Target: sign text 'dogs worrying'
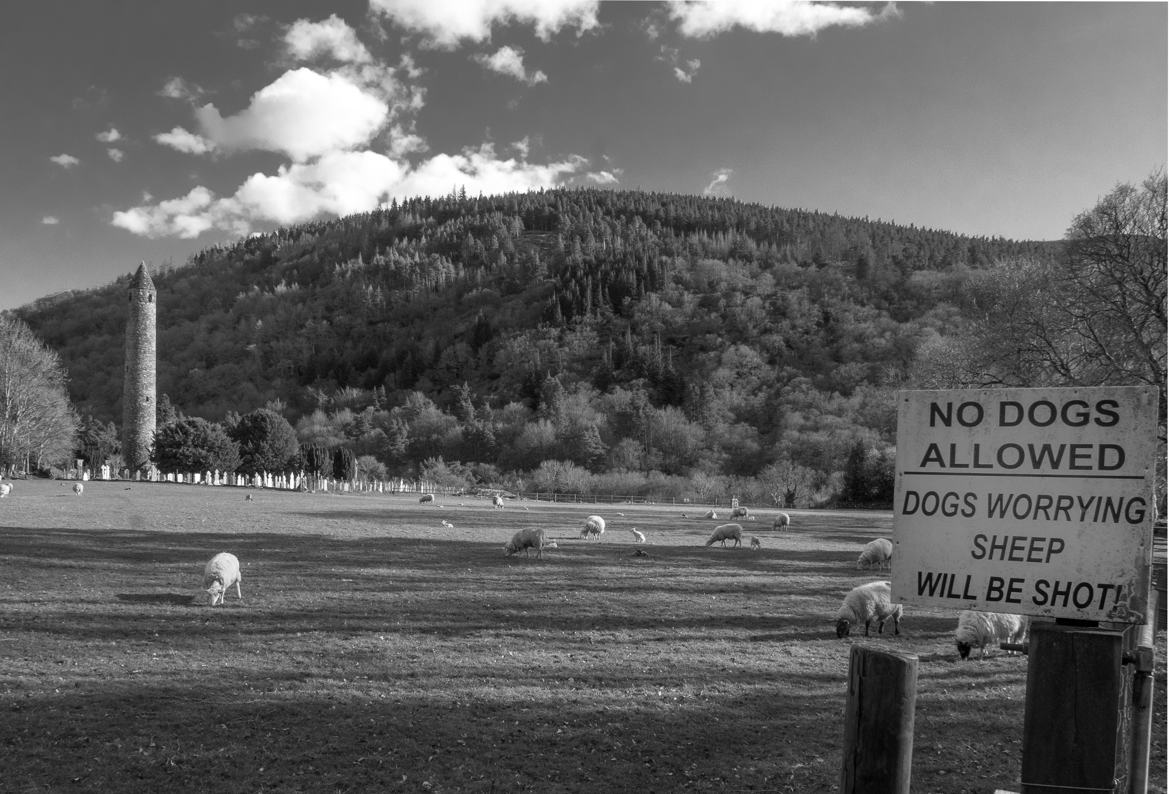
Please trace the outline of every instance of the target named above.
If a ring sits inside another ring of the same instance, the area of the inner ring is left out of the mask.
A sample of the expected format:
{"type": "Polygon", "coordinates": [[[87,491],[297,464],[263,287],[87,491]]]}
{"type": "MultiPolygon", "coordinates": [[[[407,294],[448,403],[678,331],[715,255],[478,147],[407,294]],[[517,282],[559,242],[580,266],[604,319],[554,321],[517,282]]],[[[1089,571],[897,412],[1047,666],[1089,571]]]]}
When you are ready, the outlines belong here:
{"type": "Polygon", "coordinates": [[[1157,390],[1144,387],[1097,387],[1093,388],[912,391],[899,393],[895,510],[893,589],[896,600],[937,606],[1119,622],[1141,622],[1145,620],[1152,540],[1152,507],[1157,401],[1157,390]]]}

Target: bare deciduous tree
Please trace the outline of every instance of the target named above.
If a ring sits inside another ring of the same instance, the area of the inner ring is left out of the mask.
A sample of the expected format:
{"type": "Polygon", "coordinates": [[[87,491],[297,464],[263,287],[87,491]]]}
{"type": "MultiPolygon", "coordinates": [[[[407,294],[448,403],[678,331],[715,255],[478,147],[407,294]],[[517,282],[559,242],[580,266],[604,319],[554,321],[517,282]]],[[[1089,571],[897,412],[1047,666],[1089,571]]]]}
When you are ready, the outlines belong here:
{"type": "Polygon", "coordinates": [[[1167,343],[1167,178],[1159,169],[1138,188],[1120,184],[1091,209],[1077,216],[1067,232],[1063,254],[1052,261],[1030,259],[1002,261],[990,270],[973,277],[970,286],[972,314],[967,333],[959,338],[928,340],[921,350],[918,365],[919,385],[935,387],[1151,385],[1160,389],[1162,418],[1166,413],[1167,343]]]}
{"type": "Polygon", "coordinates": [[[42,344],[24,323],[12,317],[0,315],[0,471],[63,463],[71,458],[77,431],[78,421],[67,396],[64,372],[57,355],[42,344]]]}

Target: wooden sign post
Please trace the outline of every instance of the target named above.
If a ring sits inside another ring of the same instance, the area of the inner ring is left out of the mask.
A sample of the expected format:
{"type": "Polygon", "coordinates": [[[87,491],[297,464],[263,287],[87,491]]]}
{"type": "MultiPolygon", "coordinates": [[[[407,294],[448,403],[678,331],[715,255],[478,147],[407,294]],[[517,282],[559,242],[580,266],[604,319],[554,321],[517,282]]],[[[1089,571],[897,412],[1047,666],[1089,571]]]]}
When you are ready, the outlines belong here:
{"type": "Polygon", "coordinates": [[[1146,623],[1153,552],[1154,487],[1158,392],[1149,386],[1080,388],[911,391],[899,393],[892,594],[897,602],[1032,616],[1022,782],[1024,792],[1113,791],[1121,710],[1127,709],[1122,661],[1125,628],[1146,623]]]}

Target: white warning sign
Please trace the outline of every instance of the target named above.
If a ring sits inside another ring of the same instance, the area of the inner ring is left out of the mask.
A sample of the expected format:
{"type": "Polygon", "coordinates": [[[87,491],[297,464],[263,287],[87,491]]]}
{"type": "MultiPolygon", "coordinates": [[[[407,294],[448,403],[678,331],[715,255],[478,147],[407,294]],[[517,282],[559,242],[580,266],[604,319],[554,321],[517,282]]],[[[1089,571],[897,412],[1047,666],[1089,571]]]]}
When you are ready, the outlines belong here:
{"type": "Polygon", "coordinates": [[[1151,561],[1158,390],[1141,386],[1084,388],[906,391],[899,393],[892,586],[895,600],[908,603],[1087,620],[1144,623],[1151,561]]]}

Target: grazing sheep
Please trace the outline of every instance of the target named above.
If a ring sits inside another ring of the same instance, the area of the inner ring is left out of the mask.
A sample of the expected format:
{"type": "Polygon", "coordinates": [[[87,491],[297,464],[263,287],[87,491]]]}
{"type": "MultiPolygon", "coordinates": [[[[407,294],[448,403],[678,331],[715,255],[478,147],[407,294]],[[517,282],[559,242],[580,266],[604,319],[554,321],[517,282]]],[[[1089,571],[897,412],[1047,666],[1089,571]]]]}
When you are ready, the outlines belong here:
{"type": "Polygon", "coordinates": [[[644,534],[635,528],[631,528],[630,532],[631,531],[634,537],[634,542],[640,544],[646,542],[646,538],[644,534]]]}
{"type": "Polygon", "coordinates": [[[736,507],[731,510],[730,517],[731,519],[740,518],[744,518],[748,516],[748,509],[745,507],[736,507]]]}
{"type": "Polygon", "coordinates": [[[879,538],[865,544],[858,558],[856,565],[857,569],[877,567],[888,569],[892,567],[893,544],[889,539],[879,538]]]}
{"type": "Polygon", "coordinates": [[[73,484],[72,489],[74,494],[80,496],[84,490],[84,486],[82,482],[78,482],[73,484]]]}
{"type": "Polygon", "coordinates": [[[886,581],[876,581],[856,587],[846,595],[836,617],[836,632],[839,639],[849,635],[851,626],[855,623],[864,624],[866,637],[869,635],[870,622],[876,619],[878,623],[878,632],[882,633],[885,621],[892,617],[894,622],[894,635],[900,634],[900,621],[903,615],[903,608],[901,604],[893,604],[890,599],[891,595],[890,583],[886,581]]]}
{"type": "Polygon", "coordinates": [[[737,547],[741,545],[742,531],[742,525],[735,523],[730,523],[717,526],[704,546],[710,546],[717,541],[721,543],[721,546],[725,546],[727,540],[734,540],[733,547],[737,547]]]}
{"type": "Polygon", "coordinates": [[[751,536],[750,541],[750,545],[752,550],[761,550],[762,547],[760,539],[756,536],[751,536]]]}
{"type": "Polygon", "coordinates": [[[704,519],[718,520],[718,516],[715,510],[710,510],[705,514],[704,519]]]}
{"type": "Polygon", "coordinates": [[[206,589],[211,607],[223,603],[226,591],[234,584],[237,591],[238,598],[242,601],[242,594],[240,590],[241,574],[240,565],[238,559],[235,555],[224,552],[214,556],[205,566],[203,585],[206,589]]]}
{"type": "Polygon", "coordinates": [[[419,504],[426,503],[433,503],[435,500],[435,495],[427,493],[429,494],[423,494],[419,499],[419,504]]]}
{"type": "Polygon", "coordinates": [[[6,496],[11,492],[13,487],[11,483],[0,483],[0,498],[8,497],[6,496]]]}
{"type": "Polygon", "coordinates": [[[780,512],[775,518],[772,527],[775,530],[783,530],[788,528],[790,524],[790,518],[788,514],[784,512],[780,512]]]}
{"type": "Polygon", "coordinates": [[[595,515],[591,515],[586,518],[583,524],[580,535],[581,538],[587,538],[592,535],[595,536],[600,540],[600,536],[605,532],[605,522],[602,517],[595,515]]]}
{"type": "Polygon", "coordinates": [[[492,498],[492,502],[493,508],[503,508],[504,504],[503,498],[499,495],[494,495],[492,498]]]}
{"type": "Polygon", "coordinates": [[[978,647],[980,659],[984,657],[984,649],[987,644],[997,644],[1001,642],[1022,643],[1026,637],[1029,626],[1029,617],[1013,614],[997,613],[969,610],[965,610],[960,613],[955,634],[956,647],[962,660],[967,660],[973,647],[978,647]]]}
{"type": "Polygon", "coordinates": [[[447,520],[446,521],[445,519],[441,521],[442,526],[446,528],[453,528],[453,524],[447,520]]]}
{"type": "Polygon", "coordinates": [[[527,559],[529,555],[529,548],[535,548],[537,552],[537,559],[541,559],[544,547],[555,548],[555,543],[546,541],[545,531],[541,528],[527,528],[516,532],[508,543],[504,547],[505,556],[510,556],[523,550],[527,559]]]}

